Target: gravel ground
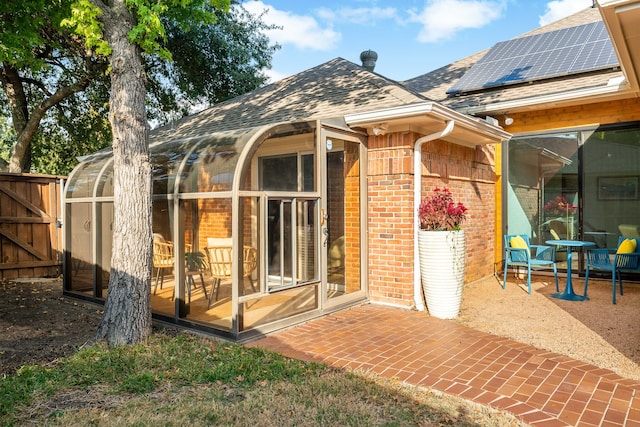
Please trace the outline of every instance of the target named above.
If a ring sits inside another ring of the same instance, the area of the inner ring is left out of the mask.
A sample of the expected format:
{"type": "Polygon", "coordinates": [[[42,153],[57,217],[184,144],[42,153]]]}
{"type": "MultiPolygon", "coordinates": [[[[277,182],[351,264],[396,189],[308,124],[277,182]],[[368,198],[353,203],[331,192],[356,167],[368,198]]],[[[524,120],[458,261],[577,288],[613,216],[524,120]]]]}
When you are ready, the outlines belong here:
{"type": "MultiPolygon", "coordinates": [[[[556,290],[553,278],[544,276],[534,277],[532,295],[527,294],[525,281],[510,273],[506,289],[502,290],[502,279],[494,277],[469,284],[465,287],[459,322],[475,329],[505,337],[577,359],[611,370],[626,378],[640,380],[640,284],[624,283],[624,296],[618,296],[616,305],[612,304],[611,280],[589,280],[588,301],[582,302],[559,300],[548,296],[556,290]]],[[[574,289],[577,294],[583,294],[584,279],[573,279],[574,289]]],[[[564,289],[565,279],[560,277],[560,288],[564,289]]]]}

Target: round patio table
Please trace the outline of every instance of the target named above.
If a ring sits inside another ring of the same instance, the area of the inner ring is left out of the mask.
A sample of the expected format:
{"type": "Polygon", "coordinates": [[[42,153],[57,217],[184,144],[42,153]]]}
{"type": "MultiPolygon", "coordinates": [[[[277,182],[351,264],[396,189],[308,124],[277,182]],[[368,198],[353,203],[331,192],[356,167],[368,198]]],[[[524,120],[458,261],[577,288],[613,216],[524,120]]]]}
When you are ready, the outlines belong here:
{"type": "Polygon", "coordinates": [[[582,301],[590,299],[586,296],[574,294],[572,285],[572,249],[586,247],[595,246],[594,242],[574,240],[547,240],[546,243],[550,245],[567,247],[567,278],[564,292],[551,294],[550,296],[554,298],[572,301],[582,301]]]}

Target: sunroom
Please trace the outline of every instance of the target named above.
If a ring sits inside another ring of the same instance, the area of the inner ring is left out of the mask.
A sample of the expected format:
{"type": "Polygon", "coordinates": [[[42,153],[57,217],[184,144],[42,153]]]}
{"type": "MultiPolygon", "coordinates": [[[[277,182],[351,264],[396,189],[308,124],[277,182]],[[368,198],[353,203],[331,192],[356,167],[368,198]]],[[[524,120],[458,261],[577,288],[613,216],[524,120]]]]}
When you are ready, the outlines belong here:
{"type": "MultiPolygon", "coordinates": [[[[476,280],[493,272],[496,226],[494,212],[497,171],[495,147],[511,135],[489,121],[461,114],[426,99],[395,82],[339,57],[326,63],[151,131],[149,148],[153,167],[153,203],[154,261],[150,304],[155,319],[240,342],[363,302],[386,304],[406,308],[424,309],[416,266],[415,222],[420,188],[452,187],[470,209],[468,243],[483,248],[469,252],[467,280],[476,280]]],[[[108,293],[113,219],[112,157],[110,149],[86,157],[69,176],[65,192],[64,241],[64,294],[102,303],[108,293]]]]}
{"type": "MultiPolygon", "coordinates": [[[[155,133],[150,148],[153,167],[153,193],[154,269],[151,287],[151,307],[155,319],[205,331],[236,340],[243,340],[357,303],[368,297],[361,261],[366,255],[366,197],[364,135],[355,133],[343,124],[312,120],[208,133],[200,129],[196,137],[183,132],[176,138],[171,128],[155,133]]],[[[65,196],[65,294],[102,302],[108,293],[113,219],[112,157],[110,150],[89,156],[69,176],[65,196]]]]}

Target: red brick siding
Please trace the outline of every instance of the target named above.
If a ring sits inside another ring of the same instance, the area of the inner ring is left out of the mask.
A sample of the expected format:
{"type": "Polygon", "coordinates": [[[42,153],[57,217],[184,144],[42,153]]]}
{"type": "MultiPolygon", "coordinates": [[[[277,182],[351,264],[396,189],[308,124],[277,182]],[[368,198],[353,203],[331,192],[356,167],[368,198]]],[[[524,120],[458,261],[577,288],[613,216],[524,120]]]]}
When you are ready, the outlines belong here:
{"type": "MultiPolygon", "coordinates": [[[[414,262],[413,243],[415,215],[413,203],[413,144],[421,135],[409,132],[378,136],[370,136],[369,141],[368,178],[368,200],[369,288],[372,301],[408,307],[413,305],[413,282],[414,262]]],[[[464,225],[466,232],[466,260],[465,283],[493,274],[495,221],[495,188],[494,147],[469,148],[436,140],[424,144],[422,154],[422,195],[424,196],[437,187],[447,187],[454,195],[455,200],[460,201],[468,207],[468,218],[464,225]]]]}

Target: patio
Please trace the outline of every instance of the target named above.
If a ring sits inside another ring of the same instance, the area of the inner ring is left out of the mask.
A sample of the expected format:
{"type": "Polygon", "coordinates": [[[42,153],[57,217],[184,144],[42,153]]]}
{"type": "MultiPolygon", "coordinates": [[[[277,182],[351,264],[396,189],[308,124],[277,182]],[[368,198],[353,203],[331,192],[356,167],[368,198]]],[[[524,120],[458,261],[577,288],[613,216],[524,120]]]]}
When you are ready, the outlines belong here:
{"type": "MultiPolygon", "coordinates": [[[[443,321],[419,312],[374,305],[364,305],[331,315],[253,342],[247,345],[264,347],[293,357],[332,364],[337,367],[366,371],[420,386],[430,387],[511,412],[533,425],[640,425],[640,384],[637,364],[629,359],[636,354],[624,354],[638,342],[637,332],[625,328],[635,328],[640,292],[638,285],[628,283],[618,305],[612,306],[610,298],[610,282],[603,280],[595,281],[587,302],[570,302],[547,298],[556,289],[546,277],[536,277],[533,294],[528,296],[521,280],[510,281],[504,292],[498,280],[491,278],[468,285],[464,292],[463,308],[459,321],[443,321]],[[585,360],[589,358],[614,367],[626,377],[585,360]],[[557,347],[555,351],[542,349],[544,345],[557,347]],[[632,316],[627,323],[617,316],[632,316]],[[507,338],[509,333],[521,338],[507,338]],[[621,346],[621,339],[631,345],[621,346]]],[[[580,289],[583,280],[575,280],[576,290],[580,289]]]]}

